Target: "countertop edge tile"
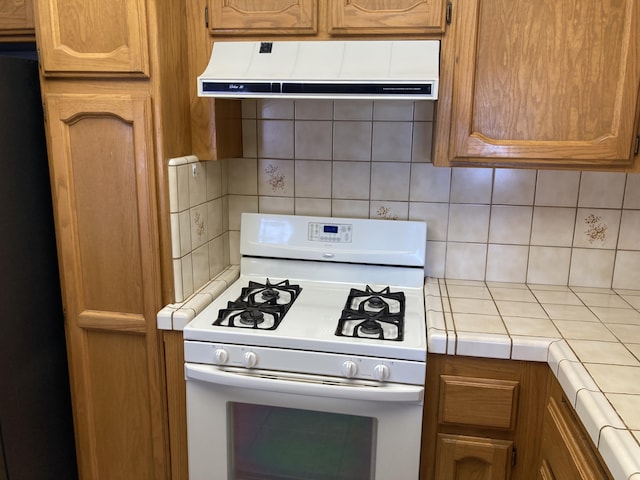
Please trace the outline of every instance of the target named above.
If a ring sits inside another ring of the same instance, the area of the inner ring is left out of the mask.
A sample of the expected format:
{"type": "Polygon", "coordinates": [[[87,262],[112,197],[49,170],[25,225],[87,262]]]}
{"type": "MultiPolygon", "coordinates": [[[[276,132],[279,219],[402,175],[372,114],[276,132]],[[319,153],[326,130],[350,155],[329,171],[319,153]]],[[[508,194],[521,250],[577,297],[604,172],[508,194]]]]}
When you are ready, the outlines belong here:
{"type": "Polygon", "coordinates": [[[613,476],[617,480],[627,480],[633,475],[640,474],[640,447],[632,435],[628,430],[616,429],[612,427],[604,427],[601,432],[598,449],[613,476]]]}
{"type": "Polygon", "coordinates": [[[599,444],[601,431],[607,426],[619,429],[623,429],[626,427],[612,406],[608,401],[602,392],[584,389],[578,391],[575,409],[579,417],[592,440],[595,446],[599,444]]]}
{"type": "Polygon", "coordinates": [[[481,357],[507,359],[511,359],[511,340],[508,335],[498,334],[489,334],[470,332],[456,332],[457,341],[456,352],[457,355],[481,357]]]}
{"type": "Polygon", "coordinates": [[[558,341],[550,343],[547,362],[556,376],[558,376],[559,364],[563,361],[567,361],[578,362],[578,359],[568,344],[564,339],[558,339],[558,341]]]}
{"type": "Polygon", "coordinates": [[[546,362],[548,355],[548,350],[551,343],[557,341],[557,338],[538,337],[518,336],[511,335],[512,345],[511,359],[523,361],[546,362]]]}
{"type": "Polygon", "coordinates": [[[558,372],[556,376],[564,391],[574,408],[576,407],[577,399],[577,395],[579,391],[584,389],[592,391],[599,392],[599,388],[586,369],[579,361],[561,360],[559,364],[558,372]]]}

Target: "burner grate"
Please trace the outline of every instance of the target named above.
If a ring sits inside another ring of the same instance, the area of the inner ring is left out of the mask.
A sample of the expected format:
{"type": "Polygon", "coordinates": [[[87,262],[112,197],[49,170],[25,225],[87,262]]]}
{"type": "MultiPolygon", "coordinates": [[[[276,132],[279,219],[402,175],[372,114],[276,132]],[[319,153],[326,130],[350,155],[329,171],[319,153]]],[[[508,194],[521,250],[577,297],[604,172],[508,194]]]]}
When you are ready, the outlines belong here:
{"type": "Polygon", "coordinates": [[[227,304],[227,308],[219,310],[217,318],[212,325],[269,330],[276,329],[302,290],[299,285],[291,284],[288,279],[277,283],[272,283],[268,278],[264,284],[250,280],[247,287],[242,288],[240,297],[234,301],[227,304]]]}
{"type": "Polygon", "coordinates": [[[405,297],[404,292],[391,292],[390,287],[386,287],[377,293],[368,284],[365,290],[351,289],[337,326],[335,334],[339,336],[346,336],[360,338],[374,338],[384,340],[402,341],[404,337],[404,327],[405,297]]]}

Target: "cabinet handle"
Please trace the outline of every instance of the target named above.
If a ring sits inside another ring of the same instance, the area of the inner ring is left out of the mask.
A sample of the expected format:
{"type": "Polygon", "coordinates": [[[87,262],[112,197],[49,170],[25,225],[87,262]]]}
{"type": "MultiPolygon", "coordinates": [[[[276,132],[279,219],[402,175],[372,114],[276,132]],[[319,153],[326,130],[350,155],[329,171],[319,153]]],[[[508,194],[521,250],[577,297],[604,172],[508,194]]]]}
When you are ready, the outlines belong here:
{"type": "Polygon", "coordinates": [[[638,154],[640,150],[640,135],[636,136],[634,151],[634,155],[638,155],[638,154]]]}
{"type": "Polygon", "coordinates": [[[451,2],[447,2],[446,11],[446,21],[447,25],[450,25],[452,21],[452,4],[451,2]]]}

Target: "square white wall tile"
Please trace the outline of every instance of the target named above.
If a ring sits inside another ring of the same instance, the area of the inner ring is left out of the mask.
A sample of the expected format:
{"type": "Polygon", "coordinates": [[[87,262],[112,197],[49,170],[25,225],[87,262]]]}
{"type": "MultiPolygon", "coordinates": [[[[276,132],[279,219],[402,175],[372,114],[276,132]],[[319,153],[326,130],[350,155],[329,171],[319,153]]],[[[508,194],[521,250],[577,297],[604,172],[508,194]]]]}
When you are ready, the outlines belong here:
{"type": "Polygon", "coordinates": [[[360,200],[369,199],[370,189],[371,164],[367,162],[333,162],[332,198],[337,199],[360,200]]]}
{"type": "Polygon", "coordinates": [[[614,172],[583,172],[581,177],[578,207],[609,208],[618,209],[622,207],[624,192],[624,187],[626,180],[626,174],[614,172]]]}
{"type": "Polygon", "coordinates": [[[259,158],[269,158],[290,159],[294,159],[294,122],[285,120],[259,120],[257,123],[257,149],[259,158]]]}
{"type": "Polygon", "coordinates": [[[628,174],[626,184],[623,205],[624,209],[640,209],[640,174],[636,173],[634,174],[628,174]]]}
{"type": "Polygon", "coordinates": [[[413,126],[412,122],[386,122],[374,121],[372,135],[372,152],[371,159],[375,162],[410,162],[412,155],[412,146],[413,126]]]}
{"type": "Polygon", "coordinates": [[[413,128],[411,159],[412,162],[432,162],[432,148],[433,129],[434,127],[432,122],[414,122],[413,128]]]}
{"type": "Polygon", "coordinates": [[[294,167],[295,163],[293,160],[263,159],[258,159],[258,195],[281,196],[291,197],[294,195],[295,181],[294,167]]]}
{"type": "Polygon", "coordinates": [[[332,157],[332,139],[333,133],[332,128],[334,124],[330,121],[295,121],[295,159],[330,160],[332,157]]]}
{"type": "Polygon", "coordinates": [[[568,281],[571,258],[571,248],[530,246],[529,261],[527,273],[527,282],[533,284],[541,284],[566,285],[568,281]]]}
{"type": "Polygon", "coordinates": [[[338,121],[333,123],[333,160],[340,160],[360,161],[367,162],[371,160],[372,137],[372,122],[344,121],[338,121]]]}
{"type": "Polygon", "coordinates": [[[618,241],[618,233],[620,224],[621,210],[603,209],[594,209],[578,208],[576,218],[576,222],[573,247],[592,248],[615,249],[618,241]]]}
{"type": "Polygon", "coordinates": [[[574,233],[576,221],[576,210],[570,208],[548,207],[540,207],[536,206],[533,213],[533,219],[531,237],[531,245],[548,246],[571,246],[573,242],[574,233]]]}
{"type": "Polygon", "coordinates": [[[456,204],[451,204],[449,212],[448,241],[461,242],[469,242],[486,243],[488,239],[489,222],[490,212],[490,206],[486,205],[456,204]]]}
{"type": "Polygon", "coordinates": [[[372,200],[408,201],[410,174],[410,164],[401,164],[390,162],[375,162],[371,164],[371,183],[370,188],[372,200]]]}
{"type": "Polygon", "coordinates": [[[537,182],[535,200],[535,205],[546,206],[573,207],[577,206],[580,183],[580,171],[569,171],[539,170],[537,177],[537,182]]]}
{"type": "Polygon", "coordinates": [[[427,223],[427,237],[429,241],[446,241],[447,237],[449,210],[449,203],[436,203],[410,202],[409,207],[409,220],[420,220],[427,223]]]}
{"type": "Polygon", "coordinates": [[[370,205],[370,212],[369,217],[373,218],[389,220],[408,220],[408,202],[380,201],[371,200],[370,205]]]}
{"type": "Polygon", "coordinates": [[[537,174],[536,170],[516,169],[496,169],[494,175],[493,204],[512,205],[533,205],[537,174]]]}
{"type": "Polygon", "coordinates": [[[531,233],[532,217],[533,208],[526,206],[516,206],[494,205],[491,208],[491,215],[489,237],[489,243],[497,243],[519,245],[529,245],[531,233]]]}
{"type": "Polygon", "coordinates": [[[332,162],[322,161],[300,160],[296,160],[295,165],[295,197],[306,197],[330,199],[332,191],[332,162]]]}
{"type": "Polygon", "coordinates": [[[417,164],[413,163],[411,167],[410,201],[436,202],[448,203],[450,195],[451,175],[451,168],[434,167],[432,164],[424,163],[417,164]]]}
{"type": "Polygon", "coordinates": [[[451,203],[466,203],[489,204],[491,200],[493,181],[493,170],[485,168],[452,168],[451,193],[450,199],[451,203]]]}
{"type": "Polygon", "coordinates": [[[613,275],[615,256],[615,251],[611,250],[602,250],[574,248],[572,252],[572,256],[569,280],[569,285],[576,286],[596,287],[607,288],[611,286],[613,275]]]}
{"type": "Polygon", "coordinates": [[[295,118],[303,120],[333,120],[334,101],[330,100],[326,100],[322,99],[318,100],[304,99],[306,100],[296,100],[294,105],[295,111],[295,118]]]}
{"type": "Polygon", "coordinates": [[[526,281],[529,245],[509,245],[489,244],[487,254],[486,280],[490,281],[511,282],[523,283],[526,281]]]}
{"type": "Polygon", "coordinates": [[[620,288],[637,289],[640,283],[640,251],[617,251],[616,255],[613,280],[613,288],[620,288]]]}
{"type": "Polygon", "coordinates": [[[320,216],[331,216],[331,200],[328,198],[295,198],[295,214],[299,215],[320,216]]]}

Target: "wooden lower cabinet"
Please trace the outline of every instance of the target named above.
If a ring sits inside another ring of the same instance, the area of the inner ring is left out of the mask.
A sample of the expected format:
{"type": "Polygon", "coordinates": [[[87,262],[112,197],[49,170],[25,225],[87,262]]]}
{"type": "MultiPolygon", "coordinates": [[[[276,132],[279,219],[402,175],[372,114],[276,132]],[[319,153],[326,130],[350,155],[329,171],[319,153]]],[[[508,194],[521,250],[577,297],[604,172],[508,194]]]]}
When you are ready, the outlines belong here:
{"type": "Polygon", "coordinates": [[[436,454],[436,478],[440,479],[465,480],[506,480],[510,478],[513,447],[513,442],[509,441],[478,437],[472,437],[461,435],[438,434],[436,454]]]}
{"type": "Polygon", "coordinates": [[[541,459],[537,479],[542,480],[600,480],[613,479],[603,464],[593,444],[584,431],[577,418],[575,412],[566,399],[558,382],[554,377],[550,375],[549,397],[545,411],[541,440],[541,459]]]}
{"type": "Polygon", "coordinates": [[[29,39],[23,36],[34,37],[34,21],[32,0],[0,0],[0,41],[11,40],[14,36],[16,41],[24,41],[29,39]]]}
{"type": "Polygon", "coordinates": [[[150,96],[142,94],[67,94],[47,93],[45,98],[48,128],[49,155],[60,268],[79,470],[81,478],[89,480],[136,479],[160,480],[169,478],[167,425],[162,345],[154,317],[161,302],[156,205],[150,96]]]}
{"type": "Polygon", "coordinates": [[[557,379],[546,363],[428,354],[420,480],[613,480],[611,475],[566,397],[557,379]]]}
{"type": "Polygon", "coordinates": [[[427,371],[420,480],[531,480],[539,462],[539,442],[549,370],[547,364],[541,363],[429,354],[427,360],[427,371]]]}

